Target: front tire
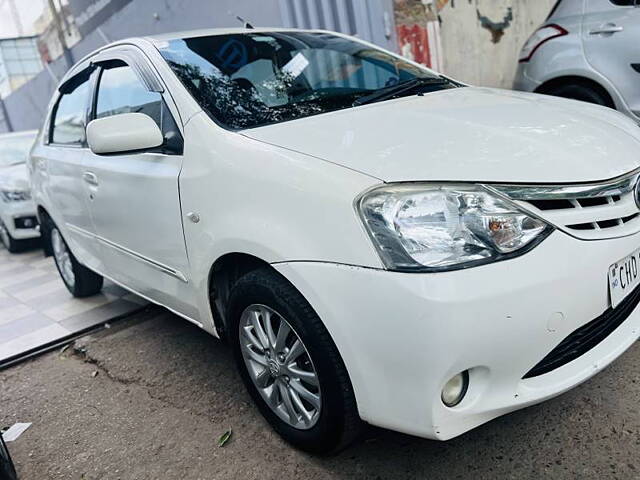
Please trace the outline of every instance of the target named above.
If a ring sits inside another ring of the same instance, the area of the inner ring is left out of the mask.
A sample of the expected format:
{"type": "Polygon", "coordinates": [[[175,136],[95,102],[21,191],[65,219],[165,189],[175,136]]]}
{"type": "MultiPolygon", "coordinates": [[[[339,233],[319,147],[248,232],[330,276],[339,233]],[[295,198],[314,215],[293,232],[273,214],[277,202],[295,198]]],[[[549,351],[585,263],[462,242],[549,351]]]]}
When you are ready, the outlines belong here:
{"type": "Polygon", "coordinates": [[[303,296],[281,276],[265,267],[246,274],[232,288],[227,312],[228,334],[238,369],[247,389],[263,415],[280,436],[299,449],[314,453],[333,453],[347,446],[357,437],[361,424],[349,376],[337,349],[321,320],[303,296]]]}
{"type": "Polygon", "coordinates": [[[59,273],[66,287],[73,296],[79,298],[95,295],[101,291],[103,284],[103,277],[79,263],[73,254],[56,226],[52,226],[48,234],[56,266],[59,273]]]}
{"type": "Polygon", "coordinates": [[[23,248],[23,242],[20,241],[13,238],[10,234],[4,223],[0,219],[0,241],[10,253],[15,253],[20,252],[23,248]]]}

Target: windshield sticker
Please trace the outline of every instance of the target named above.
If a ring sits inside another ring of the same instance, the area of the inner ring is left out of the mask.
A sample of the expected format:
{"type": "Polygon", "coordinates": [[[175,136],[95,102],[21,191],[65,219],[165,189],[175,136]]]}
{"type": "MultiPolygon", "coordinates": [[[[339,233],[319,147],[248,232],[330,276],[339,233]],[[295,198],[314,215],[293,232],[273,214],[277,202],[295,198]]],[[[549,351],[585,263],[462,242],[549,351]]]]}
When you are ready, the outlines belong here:
{"type": "Polygon", "coordinates": [[[234,39],[230,39],[221,46],[217,53],[217,56],[221,63],[220,67],[224,69],[228,68],[239,69],[248,63],[248,53],[244,44],[239,41],[234,39]]]}
{"type": "Polygon", "coordinates": [[[282,71],[290,75],[294,78],[297,78],[304,70],[309,64],[309,62],[305,56],[301,53],[297,53],[282,69],[282,71]]]}

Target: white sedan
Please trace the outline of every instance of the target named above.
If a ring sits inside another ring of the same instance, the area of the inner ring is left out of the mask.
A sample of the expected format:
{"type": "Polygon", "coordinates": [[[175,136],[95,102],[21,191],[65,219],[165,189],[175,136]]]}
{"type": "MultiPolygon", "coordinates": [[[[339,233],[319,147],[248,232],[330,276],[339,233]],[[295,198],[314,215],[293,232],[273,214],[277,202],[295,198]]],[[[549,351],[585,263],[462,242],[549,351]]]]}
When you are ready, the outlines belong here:
{"type": "Polygon", "coordinates": [[[29,151],[35,140],[37,131],[26,131],[0,135],[0,241],[10,253],[16,252],[25,246],[26,241],[39,237],[40,235],[37,229],[37,223],[35,206],[31,199],[28,170],[26,164],[29,151]]]}
{"type": "Polygon", "coordinates": [[[258,408],[279,434],[299,448],[320,453],[340,449],[355,438],[363,422],[433,439],[447,440],[500,415],[551,398],[583,382],[621,355],[640,336],[639,283],[640,212],[638,194],[640,131],[632,120],[606,108],[557,98],[466,86],[358,39],[323,31],[241,29],[200,31],[121,41],[90,54],[70,70],[57,90],[29,164],[43,232],[65,284],[76,297],[98,293],[104,276],[230,342],[241,375],[258,408]]]}

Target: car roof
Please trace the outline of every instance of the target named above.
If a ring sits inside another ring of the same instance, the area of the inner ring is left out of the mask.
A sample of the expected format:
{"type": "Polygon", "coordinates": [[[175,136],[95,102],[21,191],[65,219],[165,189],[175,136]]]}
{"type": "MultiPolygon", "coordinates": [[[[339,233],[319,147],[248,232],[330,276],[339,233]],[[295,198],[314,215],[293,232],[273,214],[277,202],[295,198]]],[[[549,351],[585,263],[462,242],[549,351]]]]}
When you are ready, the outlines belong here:
{"type": "Polygon", "coordinates": [[[103,46],[87,54],[67,71],[59,84],[64,84],[67,80],[77,74],[81,65],[101,52],[112,48],[130,44],[141,46],[145,43],[153,45],[157,48],[172,40],[219,35],[236,34],[291,32],[322,33],[329,33],[340,36],[345,36],[338,32],[319,29],[303,29],[279,27],[263,27],[259,28],[222,28],[200,29],[166,33],[156,35],[132,37],[122,39],[103,46]]]}
{"type": "Polygon", "coordinates": [[[219,28],[203,29],[175,32],[142,37],[155,43],[165,42],[178,39],[220,35],[237,34],[263,33],[276,32],[319,32],[322,30],[295,29],[293,28],[278,28],[271,27],[267,28],[219,28]]]}

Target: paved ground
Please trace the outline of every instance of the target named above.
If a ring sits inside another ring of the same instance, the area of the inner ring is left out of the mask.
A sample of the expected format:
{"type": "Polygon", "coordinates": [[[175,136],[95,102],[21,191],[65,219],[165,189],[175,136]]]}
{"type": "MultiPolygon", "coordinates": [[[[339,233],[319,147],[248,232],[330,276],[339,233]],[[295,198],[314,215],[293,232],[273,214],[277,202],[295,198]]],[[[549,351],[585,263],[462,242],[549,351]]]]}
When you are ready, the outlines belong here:
{"type": "Polygon", "coordinates": [[[0,361],[22,352],[65,336],[88,327],[104,322],[116,316],[126,314],[138,309],[145,302],[116,285],[106,282],[102,294],[83,299],[75,299],[68,292],[59,276],[52,258],[45,258],[41,249],[36,249],[11,255],[0,245],[0,361]]]}
{"type": "Polygon", "coordinates": [[[636,345],[620,359],[594,379],[555,400],[503,417],[448,443],[427,441],[371,428],[364,441],[334,458],[317,458],[293,450],[275,436],[253,407],[236,374],[227,347],[185,321],[152,306],[148,311],[80,342],[63,353],[55,352],[0,372],[0,425],[8,426],[16,422],[33,422],[33,426],[9,446],[23,479],[254,479],[289,478],[316,479],[425,479],[454,478],[567,479],[640,478],[640,345],[636,345]],[[233,428],[234,436],[225,448],[217,448],[216,439],[228,428],[233,428]]]}

